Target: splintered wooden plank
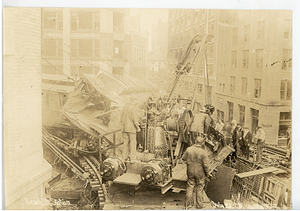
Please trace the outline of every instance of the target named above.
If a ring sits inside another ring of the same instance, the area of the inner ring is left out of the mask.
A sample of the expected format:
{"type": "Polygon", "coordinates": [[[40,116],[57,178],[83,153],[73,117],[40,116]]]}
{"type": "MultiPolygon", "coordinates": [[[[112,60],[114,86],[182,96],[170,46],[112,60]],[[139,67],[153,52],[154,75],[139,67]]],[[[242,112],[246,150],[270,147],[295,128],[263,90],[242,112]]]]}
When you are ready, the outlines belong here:
{"type": "Polygon", "coordinates": [[[132,185],[136,186],[142,181],[140,175],[141,174],[126,173],[124,174],[113,181],[115,183],[121,184],[132,185]]]}
{"type": "Polygon", "coordinates": [[[235,175],[238,176],[240,178],[248,177],[257,175],[261,174],[268,173],[276,171],[280,170],[279,169],[274,167],[268,167],[270,168],[266,168],[252,171],[241,173],[235,175]]]}

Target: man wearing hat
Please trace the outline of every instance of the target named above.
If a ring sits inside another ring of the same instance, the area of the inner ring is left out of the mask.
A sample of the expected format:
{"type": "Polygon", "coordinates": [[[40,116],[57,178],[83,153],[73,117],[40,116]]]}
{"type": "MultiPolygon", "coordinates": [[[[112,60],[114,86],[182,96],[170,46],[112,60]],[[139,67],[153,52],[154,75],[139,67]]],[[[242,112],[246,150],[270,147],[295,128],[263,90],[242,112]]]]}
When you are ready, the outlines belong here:
{"type": "Polygon", "coordinates": [[[194,139],[202,133],[207,133],[208,126],[210,123],[210,118],[208,114],[206,113],[206,109],[205,107],[201,107],[203,108],[199,110],[200,112],[199,114],[195,114],[194,117],[193,121],[191,125],[190,129],[193,139],[192,141],[194,142],[194,139]]]}
{"type": "Polygon", "coordinates": [[[260,163],[262,162],[262,155],[263,149],[265,142],[265,133],[260,125],[259,127],[258,125],[257,130],[257,132],[255,136],[255,139],[254,139],[257,145],[257,162],[260,163]]]}
{"type": "Polygon", "coordinates": [[[136,132],[140,132],[141,131],[139,125],[139,117],[138,110],[136,106],[137,97],[133,96],[130,99],[130,103],[128,103],[124,106],[123,111],[121,115],[121,123],[123,140],[124,142],[123,147],[123,151],[122,156],[124,160],[126,160],[130,157],[131,161],[136,159],[136,132]]]}
{"type": "Polygon", "coordinates": [[[232,153],[232,158],[236,159],[238,158],[236,157],[241,155],[241,148],[240,150],[241,144],[241,140],[243,135],[242,132],[241,124],[239,123],[238,123],[234,120],[236,122],[236,126],[233,131],[232,134],[233,146],[235,150],[236,151],[232,153]]]}
{"type": "Polygon", "coordinates": [[[196,139],[195,144],[192,146],[187,148],[186,152],[183,155],[181,160],[186,161],[187,167],[187,178],[188,176],[187,185],[188,185],[186,195],[186,205],[185,203],[186,208],[189,208],[193,207],[194,203],[194,199],[193,194],[194,190],[196,193],[196,208],[199,209],[204,208],[203,201],[203,191],[205,184],[205,180],[208,175],[208,165],[209,165],[208,161],[208,157],[206,152],[203,148],[204,142],[205,144],[205,140],[203,137],[199,136],[196,139]]]}

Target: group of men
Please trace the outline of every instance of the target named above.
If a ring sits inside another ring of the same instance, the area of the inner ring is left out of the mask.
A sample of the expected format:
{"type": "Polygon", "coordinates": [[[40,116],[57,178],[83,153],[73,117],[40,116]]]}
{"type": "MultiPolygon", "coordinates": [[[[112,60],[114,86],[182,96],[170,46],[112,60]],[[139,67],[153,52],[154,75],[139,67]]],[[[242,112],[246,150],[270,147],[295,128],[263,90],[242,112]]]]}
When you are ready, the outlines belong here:
{"type": "Polygon", "coordinates": [[[256,161],[259,163],[263,162],[262,161],[262,154],[263,148],[265,144],[265,133],[261,126],[257,126],[256,133],[254,137],[248,127],[244,126],[242,128],[242,125],[235,120],[230,121],[232,122],[227,122],[224,124],[222,120],[218,118],[218,121],[215,127],[216,130],[224,135],[224,138],[223,145],[229,145],[235,149],[235,151],[232,156],[232,158],[236,160],[238,155],[246,158],[247,159],[251,158],[250,157],[250,153],[249,149],[251,144],[255,144],[256,146],[256,161]]]}
{"type": "MultiPolygon", "coordinates": [[[[194,202],[193,192],[196,192],[196,208],[199,209],[204,208],[203,199],[204,194],[203,194],[205,182],[209,175],[208,168],[208,156],[204,146],[205,140],[204,136],[207,132],[207,128],[206,125],[211,125],[212,121],[211,114],[210,112],[206,112],[202,108],[199,115],[195,115],[194,123],[191,127],[192,134],[195,136],[193,145],[187,148],[182,157],[182,161],[185,161],[187,165],[187,176],[188,178],[187,183],[186,204],[186,208],[189,208],[193,206],[194,202]]],[[[247,127],[241,127],[241,124],[234,121],[224,124],[220,118],[214,128],[225,136],[223,145],[231,145],[235,150],[233,157],[236,159],[238,155],[243,156],[249,159],[249,147],[254,139],[257,145],[257,161],[262,162],[262,150],[265,139],[265,133],[260,125],[257,129],[257,132],[253,140],[252,135],[252,134],[247,127]]],[[[120,120],[121,122],[122,135],[124,143],[123,146],[123,152],[122,156],[124,160],[136,160],[136,133],[140,131],[139,122],[139,114],[136,105],[137,97],[131,97],[130,102],[125,105],[122,112],[120,120]]]]}

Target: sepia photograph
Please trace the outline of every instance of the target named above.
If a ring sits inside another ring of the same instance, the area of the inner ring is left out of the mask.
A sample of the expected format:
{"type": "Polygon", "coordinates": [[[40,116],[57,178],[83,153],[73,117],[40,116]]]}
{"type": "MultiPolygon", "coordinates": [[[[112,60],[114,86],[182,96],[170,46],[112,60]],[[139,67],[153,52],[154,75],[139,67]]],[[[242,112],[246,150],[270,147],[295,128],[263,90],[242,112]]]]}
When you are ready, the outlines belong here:
{"type": "Polygon", "coordinates": [[[292,209],[292,153],[292,113],[293,11],[274,9],[211,9],[199,7],[195,8],[115,8],[93,7],[86,8],[66,7],[3,7],[3,151],[4,209],[11,210],[118,210],[237,209],[292,209]]]}

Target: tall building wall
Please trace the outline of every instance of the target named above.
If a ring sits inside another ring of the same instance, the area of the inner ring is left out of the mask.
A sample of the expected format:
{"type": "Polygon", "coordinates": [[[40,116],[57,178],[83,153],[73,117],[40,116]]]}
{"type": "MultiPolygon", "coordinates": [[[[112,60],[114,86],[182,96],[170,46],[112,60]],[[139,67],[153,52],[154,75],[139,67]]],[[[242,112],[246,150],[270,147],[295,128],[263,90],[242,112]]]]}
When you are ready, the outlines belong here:
{"type": "MultiPolygon", "coordinates": [[[[253,125],[251,109],[259,110],[258,124],[263,126],[266,133],[266,141],[270,144],[277,144],[279,125],[280,112],[290,112],[291,108],[291,100],[283,100],[281,96],[281,84],[283,80],[291,81],[291,67],[284,69],[282,68],[284,54],[283,56],[284,49],[291,49],[292,41],[290,38],[284,38],[284,33],[286,26],[286,20],[291,20],[291,11],[254,11],[233,10],[222,13],[220,20],[228,20],[226,25],[223,24],[218,26],[223,32],[220,38],[220,52],[218,56],[221,58],[218,67],[218,74],[216,88],[217,98],[220,98],[227,103],[227,108],[217,104],[217,109],[224,112],[225,116],[224,119],[229,121],[229,111],[228,102],[234,103],[233,114],[233,118],[240,122],[240,105],[245,106],[245,121],[244,125],[254,129],[253,125]],[[261,89],[259,96],[256,96],[256,79],[260,79],[261,89]],[[243,91],[243,79],[247,79],[247,92],[243,91]],[[247,66],[244,65],[245,57],[244,51],[248,51],[247,66]],[[257,63],[261,59],[261,64],[258,68],[257,63]],[[234,65],[234,57],[236,57],[236,64],[234,65]],[[232,78],[235,78],[235,83],[232,83],[232,78]],[[249,31],[248,35],[245,34],[248,29],[249,31]],[[263,22],[263,26],[259,25],[263,22]],[[250,28],[246,29],[247,25],[250,28]],[[233,92],[232,87],[235,87],[233,92]],[[223,54],[227,52],[227,55],[223,54]]],[[[286,84],[286,90],[288,85],[286,84]]]]}
{"type": "Polygon", "coordinates": [[[84,9],[80,8],[42,8],[42,72],[48,74],[63,74],[80,77],[84,74],[96,74],[100,71],[105,71],[117,74],[129,75],[129,67],[128,60],[130,57],[130,51],[126,44],[126,36],[129,35],[128,25],[129,9],[120,9],[88,8],[84,9]]]}
{"type": "Polygon", "coordinates": [[[4,8],[3,12],[4,22],[3,20],[4,46],[3,50],[4,72],[3,78],[4,90],[4,158],[5,180],[5,205],[6,209],[39,209],[42,207],[33,206],[31,207],[26,204],[25,198],[43,198],[45,194],[43,190],[43,183],[51,177],[51,166],[43,159],[42,140],[41,77],[41,9],[37,8],[4,8]]]}
{"type": "MultiPolygon", "coordinates": [[[[266,141],[270,144],[277,144],[278,137],[278,133],[283,134],[285,129],[291,124],[291,101],[292,55],[292,27],[292,11],[276,10],[207,10],[171,9],[169,13],[169,22],[168,65],[169,69],[174,69],[184,52],[185,47],[194,35],[198,34],[202,35],[206,33],[214,36],[214,42],[207,44],[207,57],[209,76],[209,82],[212,87],[212,102],[216,108],[215,117],[219,117],[227,121],[234,119],[249,127],[254,132],[257,125],[262,125],[266,133],[266,141]]],[[[205,93],[203,88],[205,83],[204,78],[199,81],[200,87],[196,95],[201,102],[205,93]]],[[[188,77],[184,77],[182,82],[183,86],[179,85],[184,95],[188,95],[188,77]]]]}

